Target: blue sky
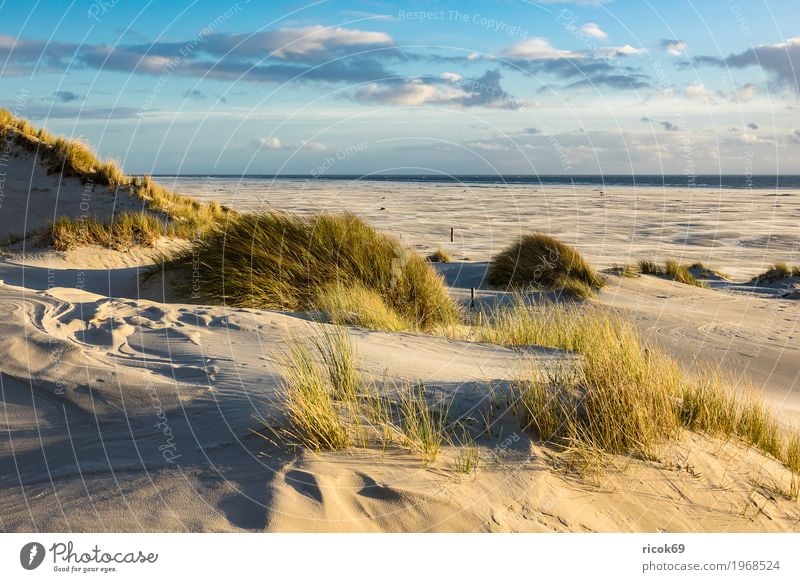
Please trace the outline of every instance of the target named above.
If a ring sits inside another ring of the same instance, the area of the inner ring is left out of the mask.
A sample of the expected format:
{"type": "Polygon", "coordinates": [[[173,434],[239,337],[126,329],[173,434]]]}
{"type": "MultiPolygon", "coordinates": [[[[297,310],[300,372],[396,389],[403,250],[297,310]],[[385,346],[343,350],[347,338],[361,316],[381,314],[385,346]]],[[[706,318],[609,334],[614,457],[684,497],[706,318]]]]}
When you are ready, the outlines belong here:
{"type": "Polygon", "coordinates": [[[800,173],[800,28],[798,0],[640,1],[378,1],[261,2],[253,1],[139,2],[132,0],[0,2],[0,105],[56,132],[88,139],[103,156],[117,158],[129,172],[181,173],[456,173],[800,173]]]}

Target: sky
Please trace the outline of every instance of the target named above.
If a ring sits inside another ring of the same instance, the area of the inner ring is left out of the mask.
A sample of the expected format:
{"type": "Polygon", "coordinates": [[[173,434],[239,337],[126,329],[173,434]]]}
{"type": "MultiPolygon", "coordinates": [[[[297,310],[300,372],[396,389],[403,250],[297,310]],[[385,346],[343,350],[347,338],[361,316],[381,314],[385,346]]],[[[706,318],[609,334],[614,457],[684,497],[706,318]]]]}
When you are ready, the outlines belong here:
{"type": "Polygon", "coordinates": [[[117,159],[129,173],[182,174],[310,174],[315,175],[388,173],[497,174],[800,174],[800,0],[611,0],[383,1],[379,0],[294,2],[241,0],[179,2],[122,0],[0,1],[0,106],[58,133],[88,140],[102,156],[117,159]]]}

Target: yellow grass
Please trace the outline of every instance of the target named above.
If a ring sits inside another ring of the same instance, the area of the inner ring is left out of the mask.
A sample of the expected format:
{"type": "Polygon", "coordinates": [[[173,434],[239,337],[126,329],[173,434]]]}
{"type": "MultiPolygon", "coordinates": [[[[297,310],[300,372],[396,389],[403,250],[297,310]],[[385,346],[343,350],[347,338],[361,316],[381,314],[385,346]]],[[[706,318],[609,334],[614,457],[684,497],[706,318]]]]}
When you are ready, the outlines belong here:
{"type": "Polygon", "coordinates": [[[121,189],[145,202],[145,210],[140,213],[128,212],[123,217],[106,220],[62,217],[39,235],[58,249],[63,250],[77,245],[94,244],[116,248],[124,248],[132,244],[150,245],[161,236],[191,238],[202,234],[236,213],[215,203],[206,204],[168,190],[153,181],[147,176],[140,178],[126,176],[115,160],[101,160],[87,142],[53,135],[43,129],[36,129],[26,120],[14,117],[9,111],[0,108],[0,136],[6,137],[10,134],[16,144],[37,154],[52,170],[68,177],[76,177],[96,185],[104,185],[116,191],[121,189]]]}

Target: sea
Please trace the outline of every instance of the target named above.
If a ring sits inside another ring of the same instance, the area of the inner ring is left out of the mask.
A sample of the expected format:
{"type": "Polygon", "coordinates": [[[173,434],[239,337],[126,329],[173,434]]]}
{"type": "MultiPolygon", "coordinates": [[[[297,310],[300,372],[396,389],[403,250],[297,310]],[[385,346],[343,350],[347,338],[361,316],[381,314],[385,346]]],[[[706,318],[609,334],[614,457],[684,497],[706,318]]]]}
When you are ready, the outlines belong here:
{"type": "Polygon", "coordinates": [[[410,174],[327,175],[321,176],[280,174],[282,175],[258,174],[235,175],[223,174],[183,174],[179,176],[171,175],[161,175],[155,177],[178,179],[195,179],[236,181],[334,181],[357,182],[386,182],[477,185],[520,185],[543,186],[553,185],[611,187],[631,186],[636,187],[657,187],[747,189],[800,189],[800,175],[764,175],[730,174],[708,175],[663,175],[659,174],[635,175],[478,175],[410,174]]]}

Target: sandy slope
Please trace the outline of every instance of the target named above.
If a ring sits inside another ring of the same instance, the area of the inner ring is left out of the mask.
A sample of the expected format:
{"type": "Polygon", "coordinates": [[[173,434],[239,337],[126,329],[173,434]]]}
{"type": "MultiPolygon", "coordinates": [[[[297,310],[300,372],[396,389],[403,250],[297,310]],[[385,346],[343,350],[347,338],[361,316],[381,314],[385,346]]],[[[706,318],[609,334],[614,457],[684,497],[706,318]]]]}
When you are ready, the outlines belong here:
{"type": "MultiPolygon", "coordinates": [[[[143,287],[137,275],[156,253],[83,249],[64,255],[14,249],[0,263],[0,424],[0,529],[78,531],[637,531],[796,531],[800,526],[800,506],[781,495],[790,482],[788,472],[772,460],[734,443],[721,443],[690,435],[664,454],[665,463],[620,462],[593,480],[552,469],[560,460],[536,445],[491,403],[487,384],[500,387],[526,362],[552,366],[571,356],[551,350],[518,351],[425,336],[352,329],[351,336],[367,377],[423,381],[433,393],[458,394],[457,406],[479,423],[485,415],[495,420],[492,432],[481,440],[482,469],[468,477],[452,470],[456,452],[450,446],[433,465],[425,467],[416,455],[397,449],[317,455],[280,450],[253,432],[262,416],[277,427],[284,421],[279,395],[281,354],[290,339],[312,337],[321,327],[293,314],[176,304],[156,278],[143,287]]],[[[677,211],[682,193],[669,191],[663,201],[644,198],[633,213],[622,192],[605,192],[603,206],[577,203],[591,192],[576,193],[574,205],[550,206],[542,215],[541,199],[523,197],[516,214],[503,218],[507,203],[496,191],[483,197],[481,210],[461,208],[455,250],[473,260],[440,266],[455,296],[465,301],[476,286],[480,302],[504,301],[503,294],[483,287],[484,258],[521,230],[554,228],[604,266],[645,255],[703,257],[744,282],[767,261],[793,258],[796,226],[767,209],[745,225],[713,214],[715,192],[693,192],[689,214],[711,213],[705,224],[688,227],[677,211]]],[[[726,283],[708,291],[648,277],[630,280],[613,277],[598,301],[629,314],[656,341],[674,352],[689,367],[694,360],[717,361],[755,380],[788,422],[800,420],[797,301],[778,299],[773,291],[726,283]]],[[[425,200],[435,200],[450,217],[459,193],[397,191],[383,184],[379,193],[397,206],[365,196],[363,185],[330,196],[421,250],[446,246],[443,215],[424,218],[425,200]]],[[[276,192],[271,205],[314,210],[305,198],[290,204],[286,193],[276,192]]]]}
{"type": "MultiPolygon", "coordinates": [[[[399,450],[320,455],[283,453],[253,433],[259,414],[280,426],[278,361],[286,341],[316,333],[317,325],[287,314],[160,303],[136,298],[159,290],[137,286],[135,265],[113,270],[68,268],[68,257],[38,254],[26,265],[0,263],[0,342],[4,432],[0,440],[0,494],[2,525],[5,530],[336,531],[689,531],[794,530],[800,522],[800,506],[781,497],[790,477],[778,464],[732,443],[725,445],[690,436],[666,455],[666,466],[635,462],[612,468],[597,483],[552,470],[551,453],[536,446],[512,424],[499,421],[492,436],[480,442],[484,468],[469,477],[453,471],[454,450],[448,449],[437,463],[426,468],[415,455],[399,450]]],[[[546,365],[568,356],[547,350],[522,354],[505,349],[422,336],[355,330],[351,332],[366,375],[423,381],[434,390],[460,391],[460,404],[488,414],[487,383],[510,378],[526,357],[546,365]]],[[[711,340],[703,336],[696,303],[706,306],[702,316],[719,321],[753,303],[753,297],[703,290],[646,278],[622,281],[603,293],[604,301],[632,311],[641,321],[651,320],[665,341],[679,337],[687,358],[708,351],[711,340]]],[[[791,374],[769,374],[769,368],[796,371],[795,352],[786,349],[770,364],[768,351],[755,358],[777,395],[791,374]]],[[[713,348],[732,355],[731,341],[741,349],[754,349],[756,344],[722,334],[713,348]]],[[[779,313],[776,300],[763,298],[764,306],[752,316],[756,322],[763,311],[779,313]]],[[[479,276],[480,265],[455,271],[466,281],[479,276]]],[[[488,301],[494,294],[484,291],[478,297],[488,301]]]]}
{"type": "Polygon", "coordinates": [[[50,174],[47,168],[37,160],[35,154],[22,148],[14,148],[15,155],[2,169],[4,177],[0,191],[0,240],[5,240],[10,236],[17,236],[41,228],[61,216],[76,218],[81,217],[97,217],[103,219],[127,210],[142,210],[143,202],[130,196],[125,190],[117,195],[106,186],[83,183],[80,179],[72,177],[66,178],[59,173],[50,174]]]}
{"type": "MultiPolygon", "coordinates": [[[[797,528],[800,507],[776,493],[788,484],[788,475],[776,463],[732,444],[720,445],[692,436],[666,455],[667,467],[637,462],[612,468],[595,484],[553,470],[547,460],[551,453],[534,445],[510,424],[497,423],[494,436],[482,442],[483,469],[468,477],[452,471],[453,450],[428,468],[413,454],[398,450],[316,455],[281,452],[250,431],[258,426],[254,413],[281,423],[281,408],[276,403],[280,349],[288,339],[314,333],[315,324],[284,314],[115,299],[62,287],[39,292],[4,284],[0,289],[0,351],[3,355],[2,391],[4,432],[0,444],[0,514],[4,530],[204,531],[253,530],[290,531],[452,531],[784,530],[797,528]]],[[[462,406],[487,407],[485,381],[508,378],[523,356],[510,350],[421,336],[353,330],[352,335],[367,375],[424,380],[433,390],[460,391],[462,406]]],[[[525,356],[546,363],[564,356],[550,352],[534,352],[525,356]]]]}

